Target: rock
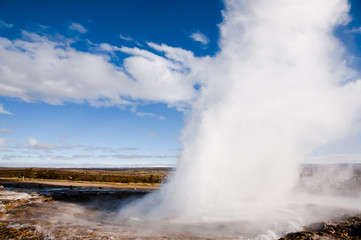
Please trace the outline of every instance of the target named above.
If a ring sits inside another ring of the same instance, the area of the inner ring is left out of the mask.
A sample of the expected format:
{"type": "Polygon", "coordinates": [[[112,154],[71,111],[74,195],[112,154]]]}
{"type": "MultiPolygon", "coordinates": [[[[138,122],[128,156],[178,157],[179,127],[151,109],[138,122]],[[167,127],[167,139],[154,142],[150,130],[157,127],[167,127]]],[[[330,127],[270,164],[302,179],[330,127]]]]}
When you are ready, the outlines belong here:
{"type": "Polygon", "coordinates": [[[328,223],[324,223],[318,224],[317,229],[315,224],[311,226],[305,228],[305,231],[298,232],[294,233],[289,233],[284,237],[279,240],[306,240],[339,239],[361,240],[361,215],[356,215],[358,216],[351,217],[333,222],[328,223]]]}
{"type": "Polygon", "coordinates": [[[42,237],[37,235],[36,232],[36,228],[34,227],[26,227],[18,228],[9,227],[7,223],[3,222],[1,222],[0,225],[0,238],[3,239],[23,239],[40,240],[44,238],[42,237]]]}
{"type": "Polygon", "coordinates": [[[315,235],[314,233],[310,232],[298,232],[294,233],[290,233],[285,236],[285,237],[279,239],[282,240],[292,240],[290,239],[299,240],[313,240],[315,235]]]}

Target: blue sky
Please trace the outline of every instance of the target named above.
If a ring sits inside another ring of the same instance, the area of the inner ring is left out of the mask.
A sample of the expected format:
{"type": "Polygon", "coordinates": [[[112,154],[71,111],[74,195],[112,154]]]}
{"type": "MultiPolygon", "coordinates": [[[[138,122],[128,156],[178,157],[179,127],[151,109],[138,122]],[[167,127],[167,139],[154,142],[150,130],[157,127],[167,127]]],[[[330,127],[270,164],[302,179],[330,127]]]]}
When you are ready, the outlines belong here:
{"type": "MultiPolygon", "coordinates": [[[[200,73],[189,68],[191,64],[198,63],[200,58],[212,57],[220,50],[218,45],[219,33],[218,25],[222,22],[223,3],[219,0],[178,1],[160,0],[134,0],[110,1],[80,0],[76,1],[20,0],[0,0],[0,92],[0,166],[89,167],[160,166],[175,166],[181,147],[179,140],[184,122],[184,113],[197,95],[200,73]]],[[[350,13],[353,18],[348,25],[339,27],[335,32],[353,58],[348,60],[350,66],[357,70],[361,70],[361,17],[361,2],[352,0],[350,13]]],[[[361,137],[356,135],[320,149],[316,155],[331,154],[361,154],[358,143],[361,137]]]]}

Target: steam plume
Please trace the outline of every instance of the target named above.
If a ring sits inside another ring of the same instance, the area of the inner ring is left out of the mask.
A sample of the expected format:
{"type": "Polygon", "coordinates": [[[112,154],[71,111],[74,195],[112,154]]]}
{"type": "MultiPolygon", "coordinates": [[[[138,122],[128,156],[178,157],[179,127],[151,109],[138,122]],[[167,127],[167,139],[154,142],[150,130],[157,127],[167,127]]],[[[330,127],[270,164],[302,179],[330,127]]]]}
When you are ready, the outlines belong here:
{"type": "Polygon", "coordinates": [[[349,6],[346,0],[229,0],[225,1],[224,21],[220,27],[221,37],[220,42],[221,50],[215,57],[204,59],[208,62],[203,70],[204,82],[200,96],[187,114],[187,124],[183,132],[182,142],[184,147],[177,170],[171,181],[155,194],[135,206],[130,212],[139,211],[152,218],[174,217],[196,220],[209,219],[218,220],[263,218],[272,215],[286,203],[299,175],[298,168],[299,164],[313,150],[328,142],[349,134],[360,115],[360,96],[361,82],[354,79],[355,73],[345,65],[346,54],[342,44],[334,35],[334,28],[349,21],[349,6]]]}

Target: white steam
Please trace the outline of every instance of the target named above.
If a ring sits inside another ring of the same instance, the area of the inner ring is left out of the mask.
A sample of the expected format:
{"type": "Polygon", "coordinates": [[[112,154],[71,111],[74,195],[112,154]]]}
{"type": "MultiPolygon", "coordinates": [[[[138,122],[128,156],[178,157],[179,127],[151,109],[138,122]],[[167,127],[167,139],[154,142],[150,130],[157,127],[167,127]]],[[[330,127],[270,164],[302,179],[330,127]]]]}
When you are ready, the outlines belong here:
{"type": "Polygon", "coordinates": [[[361,82],[353,80],[354,72],[345,65],[345,54],[343,46],[334,35],[335,26],[348,23],[349,6],[346,0],[227,0],[224,21],[220,28],[221,34],[219,54],[210,59],[203,70],[204,82],[200,95],[189,113],[187,125],[183,133],[182,142],[184,146],[176,173],[169,182],[157,193],[132,207],[124,210],[122,214],[140,212],[151,218],[175,217],[189,220],[256,219],[266,218],[272,215],[285,204],[298,178],[298,165],[311,151],[328,142],[349,134],[359,117],[361,102],[360,96],[361,82]]]}

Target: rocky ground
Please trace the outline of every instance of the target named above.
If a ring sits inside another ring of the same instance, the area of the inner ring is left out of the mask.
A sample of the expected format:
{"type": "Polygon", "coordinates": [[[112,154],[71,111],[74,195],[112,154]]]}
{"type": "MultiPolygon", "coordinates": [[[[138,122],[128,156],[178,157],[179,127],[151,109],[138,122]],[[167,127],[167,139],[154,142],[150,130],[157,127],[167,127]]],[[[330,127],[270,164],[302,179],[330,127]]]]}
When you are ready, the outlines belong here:
{"type": "Polygon", "coordinates": [[[139,198],[147,193],[146,191],[136,190],[102,189],[66,188],[62,189],[44,188],[33,191],[35,189],[18,189],[4,190],[0,191],[1,212],[0,231],[0,239],[65,239],[69,240],[82,239],[166,239],[206,239],[206,237],[194,235],[190,232],[176,232],[166,229],[156,230],[159,226],[146,224],[140,221],[131,221],[118,219],[116,214],[119,207],[131,199],[139,198]]]}
{"type": "MultiPolygon", "coordinates": [[[[9,185],[7,189],[0,189],[0,239],[101,239],[236,239],[228,236],[217,235],[218,230],[211,226],[204,232],[198,232],[193,228],[179,230],[167,225],[159,226],[163,223],[152,224],[147,222],[123,220],[117,218],[116,213],[120,206],[131,199],[143,197],[148,191],[136,190],[127,190],[115,189],[63,187],[45,186],[32,185],[21,188],[13,188],[15,185],[9,185]],[[212,234],[208,234],[211,230],[213,230],[212,234]]],[[[315,224],[304,228],[304,231],[286,234],[281,240],[300,239],[361,239],[361,215],[348,215],[326,222],[315,224]]]]}
{"type": "Polygon", "coordinates": [[[361,239],[361,214],[356,216],[350,216],[343,219],[338,219],[333,221],[325,222],[306,227],[304,231],[293,233],[288,234],[284,237],[279,240],[291,240],[295,239],[302,240],[320,240],[325,239],[323,240],[332,239],[350,239],[357,240],[361,239]]]}
{"type": "Polygon", "coordinates": [[[28,223],[22,224],[19,222],[10,221],[11,217],[10,216],[12,212],[15,212],[27,205],[33,205],[40,202],[45,202],[51,200],[50,198],[42,196],[35,194],[32,195],[25,193],[3,190],[0,193],[0,214],[1,218],[0,227],[0,239],[43,239],[43,237],[38,234],[35,226],[30,226],[28,223]]]}

